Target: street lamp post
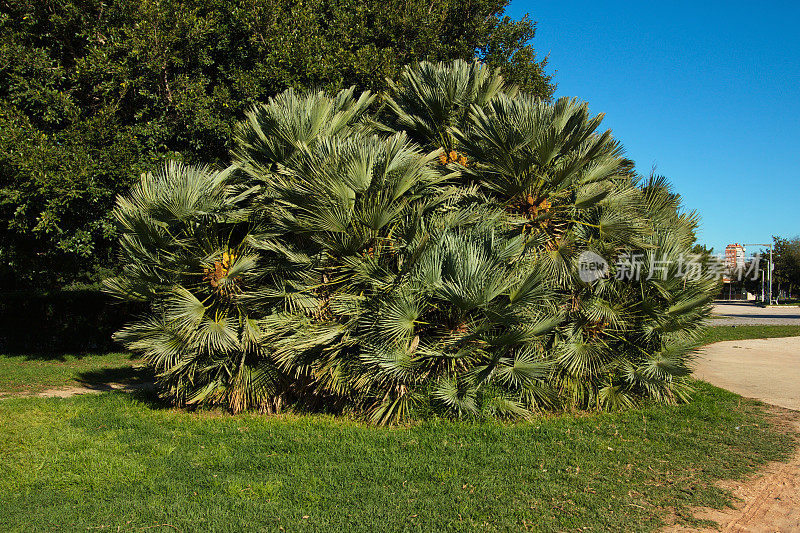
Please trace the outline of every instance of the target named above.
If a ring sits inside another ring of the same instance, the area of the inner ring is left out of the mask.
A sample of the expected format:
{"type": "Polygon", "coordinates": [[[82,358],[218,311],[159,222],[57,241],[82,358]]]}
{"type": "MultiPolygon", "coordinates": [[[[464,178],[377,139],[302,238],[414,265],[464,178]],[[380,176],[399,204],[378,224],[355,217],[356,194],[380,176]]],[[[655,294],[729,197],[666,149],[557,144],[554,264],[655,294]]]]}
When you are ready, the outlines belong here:
{"type": "Polygon", "coordinates": [[[769,249],[770,251],[770,259],[768,269],[769,267],[769,296],[770,306],[773,302],[773,291],[772,293],[773,275],[774,266],[773,259],[773,248],[771,245],[769,249]]]}
{"type": "MultiPolygon", "coordinates": [[[[774,267],[773,262],[773,244],[755,243],[742,244],[742,246],[761,246],[768,247],[770,252],[768,268],[769,282],[769,304],[771,305],[773,302],[772,294],[773,272],[774,267]]],[[[763,286],[763,277],[762,279],[762,288],[763,286]]],[[[763,295],[763,288],[762,293],[763,295]]]]}

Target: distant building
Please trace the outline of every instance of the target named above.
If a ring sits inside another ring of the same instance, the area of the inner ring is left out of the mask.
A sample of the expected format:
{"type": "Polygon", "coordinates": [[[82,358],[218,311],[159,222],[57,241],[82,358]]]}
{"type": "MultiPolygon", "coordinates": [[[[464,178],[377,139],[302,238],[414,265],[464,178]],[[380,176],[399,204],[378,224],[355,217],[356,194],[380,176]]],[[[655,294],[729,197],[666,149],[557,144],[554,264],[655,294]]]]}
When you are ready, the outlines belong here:
{"type": "Polygon", "coordinates": [[[738,269],[743,269],[745,266],[745,250],[744,246],[738,243],[726,245],[725,254],[725,267],[728,272],[731,272],[738,269]]]}

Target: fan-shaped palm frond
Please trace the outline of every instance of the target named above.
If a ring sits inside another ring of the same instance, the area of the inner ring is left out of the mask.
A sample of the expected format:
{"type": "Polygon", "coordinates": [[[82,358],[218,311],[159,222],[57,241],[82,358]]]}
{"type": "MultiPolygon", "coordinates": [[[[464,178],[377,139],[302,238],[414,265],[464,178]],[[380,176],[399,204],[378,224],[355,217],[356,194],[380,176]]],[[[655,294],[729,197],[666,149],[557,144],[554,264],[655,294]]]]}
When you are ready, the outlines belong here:
{"type": "Polygon", "coordinates": [[[355,90],[352,86],[331,97],[320,91],[302,95],[291,89],[269,99],[266,104],[253,107],[246,115],[246,119],[238,128],[234,138],[237,147],[233,150],[234,164],[248,174],[252,180],[261,181],[268,177],[278,164],[287,164],[293,156],[314,146],[319,140],[349,133],[362,118],[375,97],[367,91],[355,98],[355,90]]]}
{"type": "Polygon", "coordinates": [[[497,70],[493,70],[481,63],[457,60],[451,63],[437,63],[423,62],[405,67],[397,82],[388,79],[389,91],[385,98],[386,112],[382,117],[383,121],[382,128],[388,131],[406,131],[412,139],[431,150],[442,148],[445,154],[445,163],[449,154],[457,148],[452,131],[464,128],[466,118],[471,106],[484,106],[503,92],[516,93],[516,89],[507,86],[497,70]]]}
{"type": "Polygon", "coordinates": [[[106,281],[106,289],[116,297],[149,301],[152,310],[150,315],[120,331],[115,337],[129,348],[142,353],[157,370],[164,394],[177,403],[215,402],[225,404],[235,411],[251,408],[267,408],[280,394],[280,374],[263,349],[263,341],[245,303],[248,291],[256,289],[261,273],[258,257],[248,244],[247,224],[240,207],[241,188],[227,182],[230,171],[215,172],[203,167],[191,167],[170,161],[160,172],[144,175],[128,197],[120,198],[114,213],[121,230],[123,275],[106,281]]]}

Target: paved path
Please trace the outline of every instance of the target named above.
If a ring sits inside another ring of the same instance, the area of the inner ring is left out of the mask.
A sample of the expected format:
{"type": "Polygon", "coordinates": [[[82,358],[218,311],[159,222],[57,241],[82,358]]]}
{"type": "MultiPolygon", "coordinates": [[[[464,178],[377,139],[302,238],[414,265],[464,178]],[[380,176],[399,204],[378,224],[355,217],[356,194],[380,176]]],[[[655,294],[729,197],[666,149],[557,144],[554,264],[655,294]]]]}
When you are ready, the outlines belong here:
{"type": "Polygon", "coordinates": [[[714,304],[712,314],[723,317],[709,320],[709,325],[714,326],[739,325],[800,325],[800,307],[761,307],[749,302],[727,302],[714,304]]]}
{"type": "MultiPolygon", "coordinates": [[[[800,430],[800,337],[790,337],[721,342],[704,347],[696,363],[695,377],[747,397],[755,398],[780,407],[771,408],[778,423],[794,431],[800,430]]],[[[672,526],[665,528],[664,533],[709,532],[748,533],[800,532],[800,450],[787,463],[772,462],[746,480],[729,480],[719,483],[723,488],[730,490],[738,500],[736,507],[719,509],[702,508],[694,511],[695,518],[714,520],[720,529],[698,529],[672,526]]]]}
{"type": "Polygon", "coordinates": [[[800,410],[800,337],[787,337],[785,338],[757,339],[719,342],[702,348],[696,364],[694,377],[701,379],[744,396],[758,399],[771,404],[794,410],[800,410]]]}

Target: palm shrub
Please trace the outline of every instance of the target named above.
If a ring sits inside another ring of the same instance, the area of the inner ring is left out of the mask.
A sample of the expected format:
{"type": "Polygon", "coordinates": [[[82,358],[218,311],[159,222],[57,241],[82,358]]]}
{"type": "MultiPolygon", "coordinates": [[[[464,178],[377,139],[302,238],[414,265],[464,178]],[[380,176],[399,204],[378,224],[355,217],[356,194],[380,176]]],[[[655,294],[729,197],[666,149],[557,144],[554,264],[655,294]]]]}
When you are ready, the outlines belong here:
{"type": "Polygon", "coordinates": [[[438,64],[406,68],[400,84],[393,85],[389,108],[398,116],[387,122],[407,126],[412,137],[432,148],[438,145],[456,155],[446,157],[449,164],[459,166],[463,185],[478,189],[472,199],[483,206],[493,205],[505,213],[505,227],[527,235],[527,243],[546,266],[549,278],[557,285],[565,320],[556,332],[549,358],[552,371],[547,382],[565,402],[580,407],[614,408],[633,404],[637,398],[647,397],[665,401],[685,399],[692,347],[715,290],[712,279],[691,280],[676,276],[679,264],[689,256],[697,223],[696,215],[679,214],[680,197],[670,193],[664,180],[652,180],[639,188],[619,145],[608,132],[597,132],[602,116],[591,117],[585,104],[563,98],[552,104],[504,89],[501,81],[475,83],[461,82],[460,87],[484,86],[494,88],[484,93],[472,90],[457,91],[427,88],[430,84],[447,89],[460,72],[462,80],[471,79],[464,67],[438,64]],[[623,257],[637,257],[645,267],[637,279],[617,279],[614,267],[610,277],[586,284],[577,276],[579,251],[591,250],[614,263],[624,264],[623,257]],[[660,265],[661,272],[650,272],[649,265],[660,265]],[[437,114],[427,110],[447,110],[437,114]]]}
{"type": "Polygon", "coordinates": [[[545,102],[506,86],[499,74],[480,64],[457,61],[449,64],[423,63],[406,68],[372,114],[373,95],[346,90],[335,94],[286,92],[253,109],[238,129],[232,167],[222,172],[170,165],[160,174],[145,177],[128,198],[119,199],[116,215],[123,230],[124,275],[107,283],[114,295],[151,302],[152,313],[118,333],[118,339],[145,355],[157,369],[164,394],[176,403],[220,403],[235,411],[247,408],[274,409],[287,402],[351,410],[382,424],[432,412],[458,417],[528,417],[534,410],[566,407],[608,409],[631,406],[645,398],[668,403],[687,399],[690,355],[714,290],[714,281],[679,277],[676,270],[692,247],[698,217],[680,212],[680,199],[660,177],[640,182],[611,132],[598,132],[602,117],[591,116],[586,105],[570,99],[545,102]],[[579,276],[579,256],[584,249],[595,252],[613,264],[608,276],[587,282],[579,276]],[[645,264],[639,277],[617,276],[631,257],[645,264]]]}
{"type": "MultiPolygon", "coordinates": [[[[301,145],[288,156],[264,164],[264,153],[246,148],[236,154],[237,165],[263,186],[253,204],[253,219],[261,220],[251,239],[273,277],[249,301],[264,311],[277,361],[313,389],[316,397],[334,403],[348,402],[380,422],[402,419],[419,406],[433,403],[446,412],[477,414],[484,408],[526,414],[544,371],[533,359],[533,343],[554,325],[544,310],[556,311],[543,292],[548,283],[525,253],[523,238],[506,239],[489,227],[466,227],[451,211],[461,192],[449,184],[458,173],[441,170],[437,151],[424,152],[402,132],[386,136],[364,131],[363,125],[335,126],[340,114],[327,114],[318,130],[329,132],[301,145]],[[509,368],[502,383],[514,390],[478,401],[479,387],[489,382],[497,365],[509,368]],[[475,366],[487,366],[479,377],[475,366]],[[500,353],[503,345],[510,346],[508,353],[500,353]]],[[[284,113],[285,108],[297,108],[296,96],[288,94],[255,113],[307,122],[302,114],[284,113]]],[[[250,129],[268,121],[253,115],[240,133],[241,139],[254,137],[250,129]]],[[[294,126],[283,125],[281,131],[297,130],[294,126]]]]}
{"type": "Polygon", "coordinates": [[[248,243],[249,234],[247,209],[241,205],[252,191],[228,183],[228,173],[170,162],[160,172],[144,174],[127,197],[120,197],[113,213],[121,229],[122,275],[105,281],[106,290],[116,297],[150,303],[150,312],[118,332],[114,337],[130,349],[140,353],[155,370],[164,394],[178,404],[223,404],[235,412],[252,408],[271,409],[277,406],[275,401],[289,384],[265,348],[257,316],[241,303],[246,295],[259,287],[260,269],[257,256],[248,243]]]}

